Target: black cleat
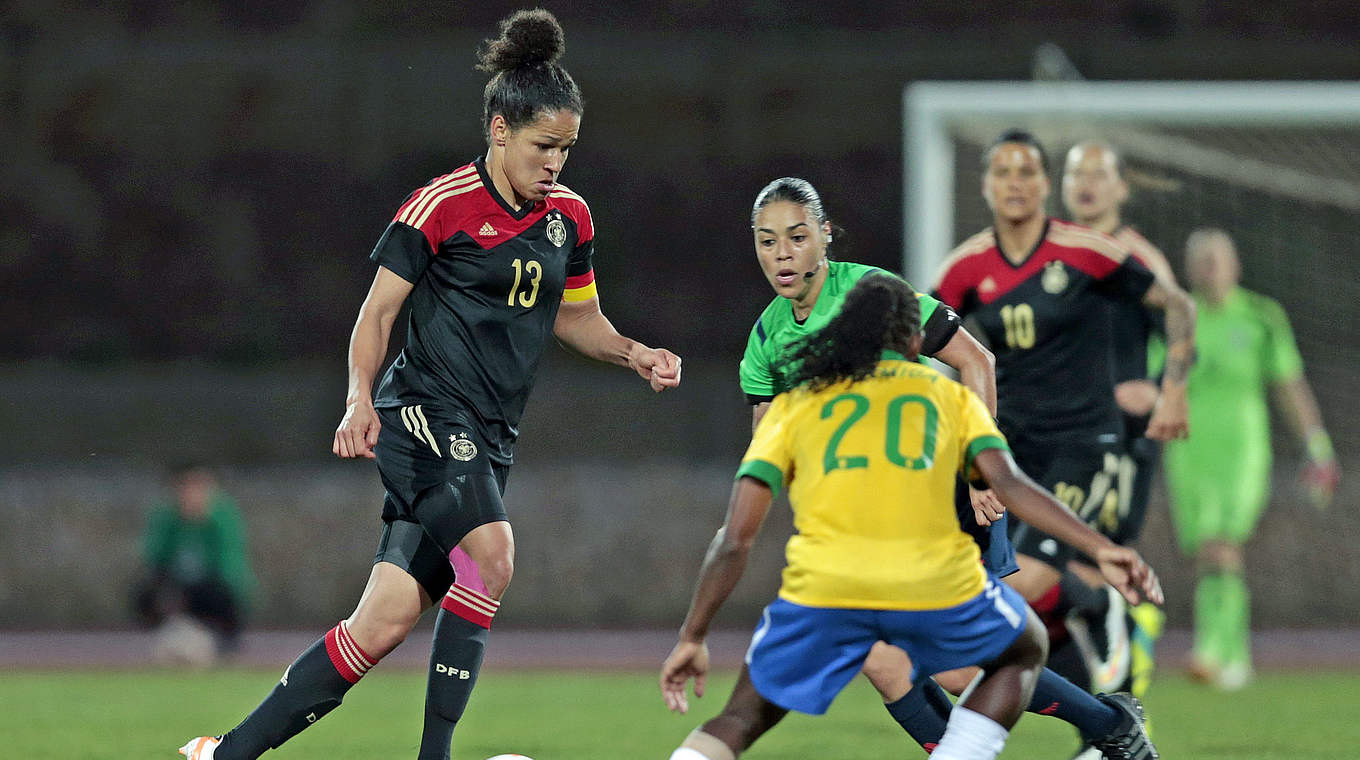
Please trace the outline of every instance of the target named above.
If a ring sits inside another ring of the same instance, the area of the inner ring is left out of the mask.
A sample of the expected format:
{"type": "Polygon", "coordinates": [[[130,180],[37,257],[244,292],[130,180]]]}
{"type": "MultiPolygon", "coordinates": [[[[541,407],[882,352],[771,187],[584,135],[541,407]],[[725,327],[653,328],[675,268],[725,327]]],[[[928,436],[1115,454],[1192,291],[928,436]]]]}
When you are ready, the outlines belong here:
{"type": "Polygon", "coordinates": [[[1097,694],[1097,699],[1121,711],[1122,717],[1119,727],[1109,735],[1091,742],[1092,747],[1099,750],[1105,760],[1159,760],[1159,755],[1147,734],[1144,725],[1144,714],[1141,702],[1126,692],[1113,694],[1097,694]]]}

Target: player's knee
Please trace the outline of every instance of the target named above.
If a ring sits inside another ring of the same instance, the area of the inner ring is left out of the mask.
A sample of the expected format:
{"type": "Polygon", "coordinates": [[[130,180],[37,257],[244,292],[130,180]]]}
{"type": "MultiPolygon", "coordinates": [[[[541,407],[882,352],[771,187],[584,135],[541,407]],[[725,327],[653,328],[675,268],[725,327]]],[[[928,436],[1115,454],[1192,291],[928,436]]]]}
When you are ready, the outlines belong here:
{"type": "Polygon", "coordinates": [[[1026,601],[1032,604],[1041,599],[1060,581],[1061,575],[1054,567],[1039,559],[1027,555],[1017,554],[1018,571],[1006,578],[1004,582],[1022,595],[1026,601]]]}
{"type": "Polygon", "coordinates": [[[886,702],[894,702],[906,695],[911,688],[912,663],[906,652],[899,648],[880,641],[875,643],[871,649],[861,670],[886,702]]]}
{"type": "Polygon", "coordinates": [[[510,583],[513,575],[513,556],[507,552],[499,553],[478,562],[478,567],[482,581],[486,587],[488,595],[496,599],[500,599],[510,583]]]}
{"type": "Polygon", "coordinates": [[[1041,668],[1048,658],[1049,643],[1045,625],[1033,610],[1028,610],[1026,626],[1003,657],[1008,665],[1037,670],[1041,668]]]}
{"type": "Polygon", "coordinates": [[[966,690],[978,673],[978,669],[972,667],[936,673],[933,677],[937,684],[951,694],[958,696],[966,690]]]}
{"type": "Polygon", "coordinates": [[[418,619],[396,613],[380,614],[355,614],[348,621],[349,632],[361,649],[373,657],[382,658],[403,642],[418,619]]]}
{"type": "Polygon", "coordinates": [[[1199,555],[1201,571],[1207,573],[1240,572],[1243,567],[1243,559],[1240,547],[1230,542],[1219,540],[1211,540],[1204,543],[1201,548],[1199,555]]]}
{"type": "Polygon", "coordinates": [[[404,641],[410,630],[411,626],[398,622],[391,622],[380,628],[376,629],[374,642],[371,646],[376,650],[374,656],[382,656],[376,652],[386,653],[393,650],[404,641]]]}

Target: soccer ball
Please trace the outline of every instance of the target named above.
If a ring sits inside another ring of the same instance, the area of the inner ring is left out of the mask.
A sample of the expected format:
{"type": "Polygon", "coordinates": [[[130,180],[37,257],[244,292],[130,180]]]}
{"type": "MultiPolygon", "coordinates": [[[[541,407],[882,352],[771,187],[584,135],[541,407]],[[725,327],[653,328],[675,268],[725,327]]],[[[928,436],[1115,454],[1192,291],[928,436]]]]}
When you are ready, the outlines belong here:
{"type": "Polygon", "coordinates": [[[486,760],[533,760],[525,755],[513,754],[499,754],[486,760]]]}

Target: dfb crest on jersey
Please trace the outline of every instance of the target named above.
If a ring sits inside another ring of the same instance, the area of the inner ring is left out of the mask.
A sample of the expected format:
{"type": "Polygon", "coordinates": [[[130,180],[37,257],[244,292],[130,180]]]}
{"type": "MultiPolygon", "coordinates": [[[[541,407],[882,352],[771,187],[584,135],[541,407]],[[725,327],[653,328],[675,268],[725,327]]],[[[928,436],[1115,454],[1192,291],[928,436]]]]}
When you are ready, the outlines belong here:
{"type": "Polygon", "coordinates": [[[1060,293],[1066,289],[1070,278],[1062,261],[1052,261],[1045,265],[1041,280],[1041,286],[1047,293],[1054,294],[1060,293]]]}
{"type": "Polygon", "coordinates": [[[478,450],[474,442],[469,440],[466,433],[460,433],[456,436],[450,434],[450,455],[456,460],[465,462],[473,459],[477,456],[478,450]]]}
{"type": "Polygon", "coordinates": [[[553,217],[546,226],[546,234],[550,242],[556,247],[560,247],[566,242],[567,233],[565,224],[559,218],[553,217]]]}

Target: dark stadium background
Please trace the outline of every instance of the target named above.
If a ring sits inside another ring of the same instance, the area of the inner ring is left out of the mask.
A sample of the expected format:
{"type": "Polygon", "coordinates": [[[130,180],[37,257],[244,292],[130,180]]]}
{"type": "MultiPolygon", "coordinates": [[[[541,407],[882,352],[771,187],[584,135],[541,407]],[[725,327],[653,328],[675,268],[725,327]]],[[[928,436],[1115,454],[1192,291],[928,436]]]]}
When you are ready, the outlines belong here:
{"type": "MultiPolygon", "coordinates": [[[[326,0],[232,3],[17,0],[0,18],[0,232],[0,629],[127,628],[126,589],[135,574],[141,519],[167,461],[196,458],[215,464],[246,512],[262,594],[254,623],[274,629],[330,623],[356,599],[376,537],[379,484],[371,464],[336,462],[328,445],[343,404],[347,336],[374,269],[366,255],[406,193],[484,151],[474,48],[515,5],[498,3],[359,4],[326,0]]],[[[562,179],[590,202],[598,232],[596,264],[604,310],[622,331],[685,357],[684,387],[656,398],[635,378],[549,349],[507,498],[520,544],[516,578],[500,618],[513,626],[672,626],[680,618],[703,545],[722,516],[731,471],[745,444],[750,418],[734,380],[747,329],[770,293],[754,263],[747,229],[751,198],[769,179],[792,174],[812,180],[842,228],[840,256],[900,269],[902,245],[901,87],[922,79],[1029,79],[1036,45],[1057,42],[1088,79],[1360,79],[1360,5],[1317,1],[1283,12],[1278,4],[1152,0],[985,3],[905,2],[834,4],[765,0],[619,1],[604,3],[545,2],[567,28],[566,64],[587,97],[580,141],[562,179]]],[[[1360,586],[1334,582],[1357,571],[1357,402],[1354,328],[1302,319],[1319,293],[1283,275],[1251,282],[1277,298],[1295,315],[1305,361],[1342,363],[1315,386],[1347,474],[1330,516],[1313,514],[1292,484],[1295,444],[1282,437],[1277,495],[1249,557],[1258,626],[1352,627],[1360,623],[1360,586]]],[[[1173,626],[1188,626],[1191,567],[1173,551],[1160,493],[1143,547],[1167,577],[1173,626]]],[[[786,516],[769,525],[757,566],[722,621],[743,628],[772,591],[786,516]]],[[[1327,297],[1355,299],[1354,282],[1343,278],[1327,297]]],[[[1159,241],[1179,265],[1177,241],[1159,241]]]]}

